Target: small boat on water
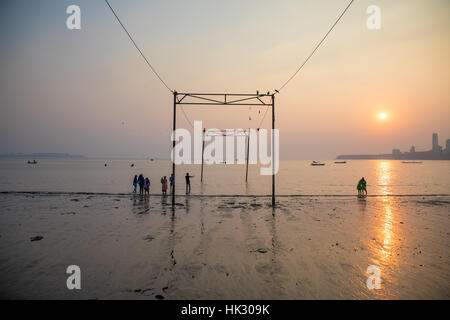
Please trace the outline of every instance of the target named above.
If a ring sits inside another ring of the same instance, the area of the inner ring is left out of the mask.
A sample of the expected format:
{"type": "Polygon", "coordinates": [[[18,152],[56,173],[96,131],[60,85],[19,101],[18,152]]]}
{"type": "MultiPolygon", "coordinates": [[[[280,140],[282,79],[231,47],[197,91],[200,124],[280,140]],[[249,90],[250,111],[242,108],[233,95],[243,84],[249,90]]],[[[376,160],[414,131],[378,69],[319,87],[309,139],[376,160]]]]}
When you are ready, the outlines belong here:
{"type": "Polygon", "coordinates": [[[400,163],[423,163],[420,161],[403,161],[400,163]]]}
{"type": "Polygon", "coordinates": [[[336,161],[333,163],[338,164],[346,164],[346,161],[336,161]]]}
{"type": "Polygon", "coordinates": [[[37,161],[36,160],[30,161],[30,160],[26,163],[31,164],[37,164],[37,161]]]}
{"type": "Polygon", "coordinates": [[[311,165],[314,166],[323,166],[326,164],[322,163],[321,163],[317,161],[312,161],[311,165]]]}
{"type": "Polygon", "coordinates": [[[153,157],[152,159],[151,157],[150,161],[154,161],[153,157]]]}

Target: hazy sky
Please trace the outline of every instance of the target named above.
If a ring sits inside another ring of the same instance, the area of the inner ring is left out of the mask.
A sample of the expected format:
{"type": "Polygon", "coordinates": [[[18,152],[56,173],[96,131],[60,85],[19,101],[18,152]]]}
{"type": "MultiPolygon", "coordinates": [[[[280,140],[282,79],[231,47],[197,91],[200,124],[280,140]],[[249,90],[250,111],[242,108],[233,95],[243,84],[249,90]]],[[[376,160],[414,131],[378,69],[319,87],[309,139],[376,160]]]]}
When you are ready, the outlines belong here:
{"type": "MultiPolygon", "coordinates": [[[[169,157],[173,96],[149,70],[103,1],[59,0],[25,1],[0,1],[0,82],[0,152],[65,152],[90,156],[147,157],[169,157]],[[81,6],[81,30],[68,30],[66,9],[71,3],[81,6]]],[[[414,144],[417,150],[431,149],[431,132],[438,132],[441,146],[450,135],[450,0],[357,0],[320,49],[293,81],[276,97],[276,125],[280,131],[281,158],[326,159],[344,153],[384,153],[396,148],[407,150],[414,144]],[[382,30],[368,30],[366,8],[373,4],[381,6],[382,30]],[[388,115],[384,122],[377,117],[381,111],[388,115]]],[[[181,91],[206,92],[264,92],[280,87],[292,74],[328,29],[349,0],[245,1],[178,1],[110,0],[116,11],[150,60],[171,88],[181,91]]],[[[243,109],[184,107],[190,120],[203,120],[206,127],[231,128],[257,127],[263,112],[257,108],[243,109]]],[[[180,111],[178,126],[189,128],[180,111]]],[[[266,116],[264,126],[270,126],[270,117],[266,116]]]]}

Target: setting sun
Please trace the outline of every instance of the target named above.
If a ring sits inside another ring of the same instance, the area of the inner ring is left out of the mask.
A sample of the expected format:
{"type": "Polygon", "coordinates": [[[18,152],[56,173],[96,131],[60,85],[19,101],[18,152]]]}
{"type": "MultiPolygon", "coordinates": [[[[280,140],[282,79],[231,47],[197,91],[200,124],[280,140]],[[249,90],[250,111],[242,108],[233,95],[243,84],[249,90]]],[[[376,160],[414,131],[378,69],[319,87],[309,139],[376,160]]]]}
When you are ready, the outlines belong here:
{"type": "Polygon", "coordinates": [[[387,114],[385,113],[380,113],[379,116],[380,119],[383,120],[387,118],[387,114]]]}

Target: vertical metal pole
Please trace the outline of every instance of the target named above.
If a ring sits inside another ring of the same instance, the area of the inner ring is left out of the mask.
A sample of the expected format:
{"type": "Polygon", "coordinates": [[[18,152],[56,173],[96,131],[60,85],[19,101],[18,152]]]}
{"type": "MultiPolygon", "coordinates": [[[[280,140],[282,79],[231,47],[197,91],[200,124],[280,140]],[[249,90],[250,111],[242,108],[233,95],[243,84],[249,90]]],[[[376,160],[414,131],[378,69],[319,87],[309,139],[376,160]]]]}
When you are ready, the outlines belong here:
{"type": "Polygon", "coordinates": [[[245,180],[247,184],[248,176],[248,171],[249,155],[249,149],[250,129],[249,127],[247,138],[247,147],[246,164],[246,176],[245,180]]]}
{"type": "Polygon", "coordinates": [[[275,122],[275,97],[273,93],[272,96],[272,207],[275,207],[275,157],[275,140],[274,136],[275,122]]]}
{"type": "Polygon", "coordinates": [[[201,156],[202,161],[201,166],[201,182],[203,182],[203,174],[204,158],[204,151],[205,135],[205,128],[203,128],[202,143],[202,158],[201,156]]]}
{"type": "MultiPolygon", "coordinates": [[[[176,186],[175,181],[176,181],[175,176],[175,139],[173,140],[172,149],[173,154],[172,159],[172,170],[173,180],[172,199],[172,206],[176,205],[175,204],[175,189],[176,191],[175,184],[176,186]]],[[[177,93],[175,90],[173,93],[173,133],[171,134],[175,135],[176,125],[176,101],[177,93]]]]}

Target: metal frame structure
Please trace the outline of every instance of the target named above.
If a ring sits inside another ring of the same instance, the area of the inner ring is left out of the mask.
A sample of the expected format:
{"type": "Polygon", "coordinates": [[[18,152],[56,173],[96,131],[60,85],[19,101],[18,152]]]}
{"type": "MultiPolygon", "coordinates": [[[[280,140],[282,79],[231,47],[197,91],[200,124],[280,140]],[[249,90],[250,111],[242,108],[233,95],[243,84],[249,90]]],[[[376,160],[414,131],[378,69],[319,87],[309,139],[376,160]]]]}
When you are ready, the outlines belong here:
{"type": "MultiPolygon", "coordinates": [[[[275,121],[275,94],[268,93],[266,94],[260,94],[259,92],[252,94],[226,93],[178,93],[177,91],[173,91],[173,133],[176,129],[176,109],[177,105],[213,106],[250,106],[271,107],[272,111],[272,183],[272,206],[275,206],[275,154],[275,141],[274,137],[275,121]]],[[[175,139],[172,145],[173,158],[172,167],[173,182],[172,197],[172,205],[175,205],[175,152],[175,139]]],[[[204,133],[203,135],[203,148],[204,146],[204,133]]],[[[202,152],[202,164],[203,162],[203,150],[202,152]]],[[[247,179],[247,171],[246,173],[246,181],[247,179]]],[[[247,152],[247,159],[248,157],[248,150],[247,152]]],[[[247,169],[248,167],[248,160],[247,162],[247,169]]]]}

